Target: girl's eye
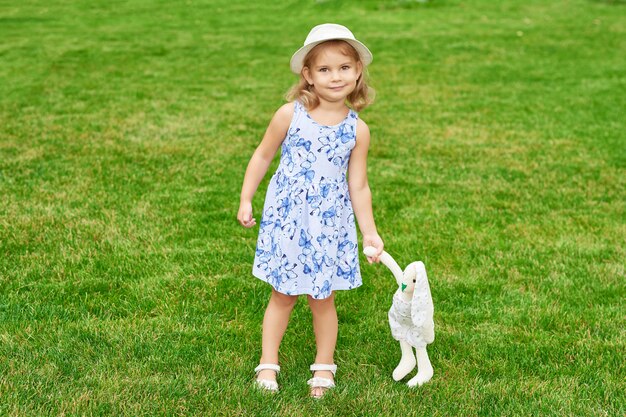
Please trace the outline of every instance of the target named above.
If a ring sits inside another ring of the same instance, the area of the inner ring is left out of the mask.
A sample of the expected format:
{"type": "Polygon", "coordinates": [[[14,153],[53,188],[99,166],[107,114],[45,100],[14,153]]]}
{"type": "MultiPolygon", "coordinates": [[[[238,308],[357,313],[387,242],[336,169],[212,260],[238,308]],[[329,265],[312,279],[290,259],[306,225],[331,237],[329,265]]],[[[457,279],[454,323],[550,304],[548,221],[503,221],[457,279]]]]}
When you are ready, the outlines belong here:
{"type": "Polygon", "coordinates": [[[342,66],[343,71],[344,70],[346,70],[350,69],[350,66],[346,65],[344,66],[342,66]]]}
{"type": "Polygon", "coordinates": [[[322,72],[326,72],[327,70],[327,68],[320,68],[319,71],[322,72]]]}

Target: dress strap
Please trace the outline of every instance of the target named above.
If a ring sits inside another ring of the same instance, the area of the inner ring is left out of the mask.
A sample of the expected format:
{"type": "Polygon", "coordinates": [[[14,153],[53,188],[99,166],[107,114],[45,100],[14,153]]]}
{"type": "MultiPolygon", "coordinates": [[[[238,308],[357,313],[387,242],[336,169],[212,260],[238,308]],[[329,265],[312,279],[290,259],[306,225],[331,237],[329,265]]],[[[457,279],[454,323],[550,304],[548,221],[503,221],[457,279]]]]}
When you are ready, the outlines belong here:
{"type": "Polygon", "coordinates": [[[305,113],[303,104],[298,100],[294,100],[294,108],[291,125],[290,124],[290,129],[295,126],[299,123],[300,119],[305,113]]]}

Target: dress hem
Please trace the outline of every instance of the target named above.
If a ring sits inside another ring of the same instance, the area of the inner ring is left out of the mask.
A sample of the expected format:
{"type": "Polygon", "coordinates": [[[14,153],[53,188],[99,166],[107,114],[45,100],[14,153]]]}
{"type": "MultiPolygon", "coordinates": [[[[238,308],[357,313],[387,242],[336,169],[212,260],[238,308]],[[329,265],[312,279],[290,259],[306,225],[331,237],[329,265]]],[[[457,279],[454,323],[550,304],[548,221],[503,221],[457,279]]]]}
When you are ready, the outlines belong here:
{"type": "Polygon", "coordinates": [[[299,289],[294,293],[288,294],[282,290],[274,286],[265,276],[254,269],[252,273],[253,276],[271,286],[273,289],[282,294],[287,295],[297,296],[302,295],[309,295],[315,299],[325,299],[329,297],[335,291],[339,291],[352,290],[361,287],[363,283],[361,281],[357,284],[353,286],[340,286],[332,288],[328,296],[324,297],[317,298],[311,294],[310,289],[305,288],[299,289]]]}

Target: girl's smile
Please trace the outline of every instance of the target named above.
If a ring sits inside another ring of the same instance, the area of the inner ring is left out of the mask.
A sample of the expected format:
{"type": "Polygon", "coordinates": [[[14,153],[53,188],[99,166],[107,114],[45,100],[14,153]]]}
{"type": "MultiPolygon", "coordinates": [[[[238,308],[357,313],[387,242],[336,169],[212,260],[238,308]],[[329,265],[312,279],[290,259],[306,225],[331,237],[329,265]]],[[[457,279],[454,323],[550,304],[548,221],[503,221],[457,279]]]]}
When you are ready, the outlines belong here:
{"type": "Polygon", "coordinates": [[[343,54],[339,46],[327,46],[319,55],[310,67],[305,67],[303,73],[308,83],[312,85],[321,100],[329,102],[343,101],[356,87],[357,81],[361,74],[361,65],[353,60],[352,58],[343,54]]]}

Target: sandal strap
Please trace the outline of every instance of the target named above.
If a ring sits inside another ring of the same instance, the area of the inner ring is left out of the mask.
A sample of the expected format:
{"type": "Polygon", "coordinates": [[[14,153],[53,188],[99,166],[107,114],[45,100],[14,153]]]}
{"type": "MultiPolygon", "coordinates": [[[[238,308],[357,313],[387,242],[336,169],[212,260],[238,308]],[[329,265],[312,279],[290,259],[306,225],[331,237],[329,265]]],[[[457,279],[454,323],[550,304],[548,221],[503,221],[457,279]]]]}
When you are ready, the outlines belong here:
{"type": "Polygon", "coordinates": [[[255,382],[256,386],[261,389],[273,392],[278,392],[279,388],[277,382],[275,381],[263,379],[261,380],[256,379],[255,382]]]}
{"type": "Polygon", "coordinates": [[[260,364],[255,368],[254,372],[257,373],[263,370],[270,370],[274,371],[278,374],[280,371],[280,366],[276,364],[260,364]]]}
{"type": "Polygon", "coordinates": [[[307,384],[312,388],[334,388],[335,384],[333,380],[327,378],[317,377],[313,377],[307,381],[307,384]]]}
{"type": "Polygon", "coordinates": [[[333,377],[336,373],[337,369],[337,365],[335,364],[313,364],[309,367],[312,372],[319,371],[331,371],[333,375],[333,377]]]}

